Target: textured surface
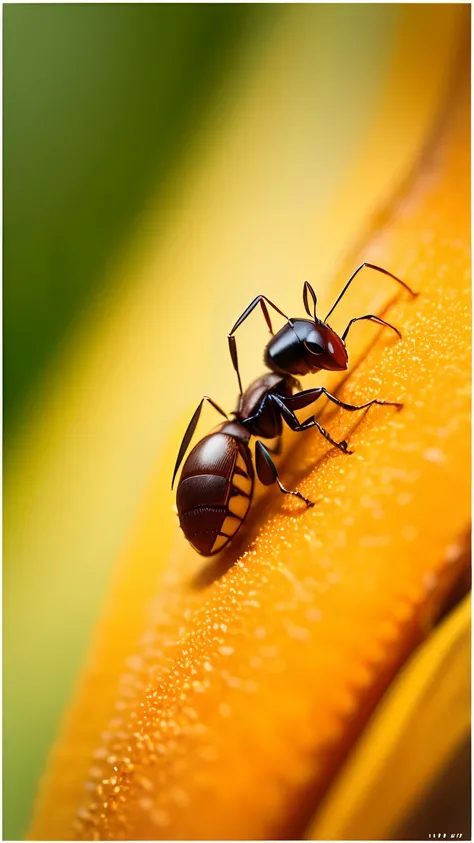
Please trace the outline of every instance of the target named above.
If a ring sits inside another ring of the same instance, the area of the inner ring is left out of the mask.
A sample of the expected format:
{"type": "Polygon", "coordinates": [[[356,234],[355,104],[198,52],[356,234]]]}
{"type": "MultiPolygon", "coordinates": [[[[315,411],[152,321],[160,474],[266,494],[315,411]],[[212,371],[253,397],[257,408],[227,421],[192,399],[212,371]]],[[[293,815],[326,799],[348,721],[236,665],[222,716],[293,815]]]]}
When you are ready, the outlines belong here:
{"type": "MultiPolygon", "coordinates": [[[[144,600],[135,582],[160,547],[159,512],[162,478],[158,476],[126,556],[124,577],[114,594],[111,611],[47,774],[30,837],[42,839],[68,838],[74,832],[79,838],[131,839],[270,838],[300,833],[376,702],[404,659],[429,629],[447,592],[465,564],[464,539],[470,520],[469,434],[470,428],[469,142],[467,99],[450,116],[448,129],[362,256],[395,270],[421,292],[416,302],[401,294],[388,310],[390,320],[403,330],[403,342],[363,324],[354,329],[351,373],[339,391],[344,400],[362,402],[376,396],[406,402],[402,413],[378,406],[358,417],[326,407],[320,417],[336,438],[348,438],[356,453],[351,458],[332,451],[318,433],[289,437],[282,477],[319,503],[312,511],[270,492],[256,505],[248,527],[219,561],[201,565],[178,531],[144,629],[133,599],[144,600]],[[123,612],[129,617],[130,657],[115,689],[113,659],[106,670],[114,632],[119,633],[123,612]]],[[[352,315],[381,310],[388,289],[376,278],[335,311],[333,327],[341,329],[352,315]]]]}
{"type": "MultiPolygon", "coordinates": [[[[353,268],[353,260],[341,268],[341,257],[372,228],[373,213],[386,204],[414,164],[448,94],[452,65],[459,59],[459,34],[468,21],[469,6],[417,4],[287,4],[278,8],[279,19],[261,41],[254,30],[234,74],[215,93],[214,108],[202,133],[190,141],[188,162],[178,181],[171,175],[170,194],[141,217],[133,244],[122,243],[124,254],[110,269],[110,291],[83,323],[73,328],[58,369],[51,372],[6,457],[4,491],[4,837],[22,837],[36,786],[86,654],[98,615],[110,616],[104,602],[112,580],[122,582],[121,560],[137,516],[152,478],[155,534],[126,579],[116,621],[100,634],[106,650],[96,681],[94,728],[84,752],[87,756],[111,708],[117,677],[143,629],[147,602],[157,589],[157,577],[167,563],[175,527],[169,484],[182,433],[199,399],[207,393],[228,411],[235,405],[236,386],[225,338],[230,326],[258,291],[269,295],[286,312],[299,312],[303,278],[314,282],[323,311],[331,305],[329,286],[353,268]]],[[[244,383],[262,373],[261,352],[268,335],[258,314],[239,330],[239,355],[244,383]]],[[[392,293],[366,274],[354,292],[352,312],[373,305],[370,297],[380,291],[376,307],[392,293]]],[[[370,335],[359,324],[351,341],[351,360],[370,335]]],[[[199,434],[215,425],[215,416],[205,407],[199,434]]]]}

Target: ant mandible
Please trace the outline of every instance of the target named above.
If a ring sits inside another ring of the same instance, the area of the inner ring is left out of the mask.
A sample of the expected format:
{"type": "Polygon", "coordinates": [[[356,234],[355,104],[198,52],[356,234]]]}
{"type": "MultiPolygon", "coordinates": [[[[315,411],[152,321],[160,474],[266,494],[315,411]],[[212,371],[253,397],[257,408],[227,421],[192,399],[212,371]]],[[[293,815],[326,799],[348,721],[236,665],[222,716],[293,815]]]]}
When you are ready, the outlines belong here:
{"type": "Polygon", "coordinates": [[[299,492],[286,489],[280,481],[277,469],[271,455],[280,453],[283,422],[293,431],[301,432],[314,427],[333,445],[345,454],[351,454],[346,441],[336,442],[313,415],[300,422],[294,412],[313,403],[323,395],[336,405],[348,411],[362,410],[375,404],[402,407],[400,403],[374,399],[361,405],[344,403],[321,386],[303,391],[296,377],[321,370],[342,371],[348,368],[348,358],[345,341],[351,327],[357,321],[371,321],[391,329],[401,338],[401,333],[396,327],[375,315],[368,314],[351,319],[340,338],[326,322],[358,273],[365,267],[389,276],[403,287],[414,297],[418,295],[405,282],[381,267],[364,262],[353,273],[323,321],[316,316],[317,297],[312,287],[306,280],[303,289],[303,303],[309,318],[289,318],[266,296],[258,295],[236,321],[228,337],[231,359],[237,375],[240,393],[239,404],[232,421],[214,401],[206,396],[201,400],[186,430],[179,451],[173,475],[172,486],[198,423],[204,401],[208,401],[226,420],[219,428],[198,442],[186,459],[177,489],[177,508],[181,527],[187,539],[201,555],[210,556],[220,552],[238,532],[248,513],[253,495],[254,472],[249,443],[251,436],[258,437],[255,446],[255,467],[258,478],[265,485],[277,483],[282,493],[296,496],[309,507],[315,505],[299,492]],[[244,392],[239,371],[235,332],[259,304],[272,336],[264,351],[264,362],[271,371],[255,380],[244,392]],[[288,321],[274,336],[267,304],[288,321]],[[266,446],[259,440],[277,438],[274,450],[266,446]]]}

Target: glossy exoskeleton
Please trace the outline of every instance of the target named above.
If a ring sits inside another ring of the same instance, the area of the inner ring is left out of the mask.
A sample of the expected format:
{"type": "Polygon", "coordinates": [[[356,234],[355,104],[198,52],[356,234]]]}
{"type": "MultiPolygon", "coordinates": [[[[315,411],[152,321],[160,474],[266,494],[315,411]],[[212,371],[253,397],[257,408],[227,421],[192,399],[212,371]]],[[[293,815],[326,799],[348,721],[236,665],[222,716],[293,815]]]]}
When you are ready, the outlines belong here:
{"type": "Polygon", "coordinates": [[[383,404],[401,408],[400,403],[374,399],[361,405],[344,403],[321,386],[303,391],[296,377],[320,370],[347,370],[348,358],[345,341],[351,325],[360,320],[372,321],[391,329],[401,336],[399,329],[377,316],[368,314],[351,319],[340,338],[326,321],[359,271],[365,266],[393,278],[413,295],[417,295],[404,282],[381,267],[364,263],[353,273],[323,322],[316,317],[316,295],[309,282],[304,282],[303,299],[306,312],[311,318],[289,318],[272,302],[263,295],[256,297],[237,320],[228,337],[231,356],[239,383],[240,399],[232,421],[212,399],[206,396],[201,400],[185,432],[175,465],[172,485],[196,429],[204,401],[208,401],[226,420],[220,427],[198,442],[185,461],[177,489],[177,507],[181,527],[187,539],[201,555],[210,556],[222,550],[239,530],[247,515],[252,500],[254,485],[254,471],[249,442],[255,436],[255,467],[258,478],[264,485],[278,484],[281,493],[295,495],[308,506],[315,505],[299,492],[286,489],[281,482],[271,454],[279,453],[283,421],[294,431],[304,431],[314,427],[333,445],[346,454],[351,453],[345,440],[336,442],[313,415],[300,422],[294,412],[309,406],[322,396],[348,411],[362,410],[374,404],[383,404]],[[242,388],[234,332],[259,304],[269,328],[273,332],[267,303],[288,321],[272,338],[263,352],[265,363],[271,371],[254,381],[244,392],[242,388]],[[271,450],[260,439],[276,439],[278,444],[271,450]],[[313,307],[310,311],[310,297],[313,307]]]}

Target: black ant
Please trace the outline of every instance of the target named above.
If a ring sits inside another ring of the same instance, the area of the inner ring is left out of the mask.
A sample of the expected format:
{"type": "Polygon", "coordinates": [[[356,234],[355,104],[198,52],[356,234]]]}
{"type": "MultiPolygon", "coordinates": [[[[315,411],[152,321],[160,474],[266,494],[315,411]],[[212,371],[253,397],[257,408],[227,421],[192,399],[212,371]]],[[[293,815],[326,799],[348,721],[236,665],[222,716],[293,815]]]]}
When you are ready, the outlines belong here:
{"type": "Polygon", "coordinates": [[[294,412],[313,403],[323,395],[340,407],[349,411],[361,410],[376,404],[403,407],[400,403],[374,399],[361,405],[354,405],[342,402],[322,386],[303,391],[295,375],[303,375],[320,370],[344,371],[349,366],[345,341],[351,327],[356,321],[368,320],[391,329],[401,338],[400,330],[376,315],[369,314],[351,319],[340,338],[327,324],[327,320],[360,270],[367,267],[391,277],[413,296],[417,295],[407,284],[383,268],[364,262],[353,273],[323,322],[316,315],[317,296],[308,281],[303,284],[303,303],[309,318],[290,319],[272,302],[262,294],[256,297],[237,320],[228,336],[229,347],[240,390],[239,404],[232,421],[213,400],[205,396],[195,411],[182,440],[173,475],[172,485],[198,423],[204,401],[208,401],[226,420],[219,428],[198,442],[186,459],[177,489],[177,507],[181,527],[186,537],[195,549],[204,556],[214,555],[223,549],[239,530],[248,513],[253,495],[254,473],[249,443],[252,436],[268,439],[278,438],[277,447],[271,451],[258,438],[255,447],[255,465],[258,478],[265,485],[277,483],[282,493],[295,495],[309,507],[315,505],[299,492],[288,490],[281,483],[271,453],[279,454],[284,421],[292,431],[304,431],[314,427],[333,445],[345,454],[351,454],[346,441],[336,442],[312,415],[300,423],[294,412]],[[265,349],[264,362],[271,371],[254,381],[244,393],[239,370],[234,332],[259,304],[272,336],[265,349]],[[288,322],[274,335],[267,304],[288,322]]]}

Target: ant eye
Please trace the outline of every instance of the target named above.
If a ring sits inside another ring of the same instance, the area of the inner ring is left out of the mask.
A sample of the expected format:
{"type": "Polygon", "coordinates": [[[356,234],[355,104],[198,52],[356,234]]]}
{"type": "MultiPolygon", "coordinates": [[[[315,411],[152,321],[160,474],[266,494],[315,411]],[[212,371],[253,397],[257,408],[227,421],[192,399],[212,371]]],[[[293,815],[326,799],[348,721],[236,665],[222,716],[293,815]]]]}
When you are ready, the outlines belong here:
{"type": "Polygon", "coordinates": [[[309,351],[314,354],[322,354],[324,350],[319,344],[308,341],[306,341],[305,344],[309,351]]]}
{"type": "Polygon", "coordinates": [[[322,339],[318,331],[312,331],[303,343],[312,354],[320,354],[324,353],[324,348],[322,344],[322,339]]]}

